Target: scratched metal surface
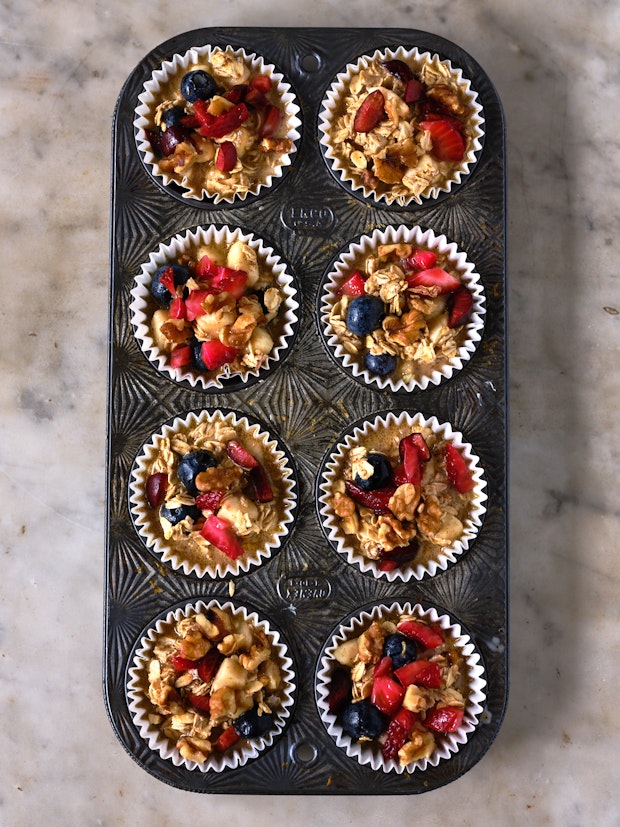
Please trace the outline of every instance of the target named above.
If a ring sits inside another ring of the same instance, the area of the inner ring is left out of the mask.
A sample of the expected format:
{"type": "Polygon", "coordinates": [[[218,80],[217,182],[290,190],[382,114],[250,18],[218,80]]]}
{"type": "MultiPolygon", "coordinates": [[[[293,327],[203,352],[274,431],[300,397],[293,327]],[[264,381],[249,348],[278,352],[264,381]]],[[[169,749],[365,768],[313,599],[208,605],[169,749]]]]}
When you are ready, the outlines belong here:
{"type": "Polygon", "coordinates": [[[105,563],[103,687],[109,719],[122,745],[144,770],[172,786],[203,793],[414,794],[441,787],[468,771],[487,751],[501,726],[508,691],[507,395],[506,390],[505,154],[502,106],[489,78],[473,58],[455,44],[433,34],[407,29],[320,29],[208,28],[182,34],[154,48],[131,73],[118,98],[113,125],[111,200],[108,428],[105,563]],[[143,743],[128,711],[125,690],[128,664],[144,629],[171,608],[199,597],[228,598],[228,580],[204,580],[176,572],[149,553],[134,530],[128,510],[128,479],[133,460],[146,439],[166,421],[179,414],[204,408],[234,408],[259,418],[284,441],[296,462],[299,501],[296,524],[288,543],[269,563],[237,579],[233,601],[255,610],[280,630],[294,659],[297,676],[297,701],[288,727],[270,750],[240,769],[217,774],[186,770],[160,758],[143,743]],[[370,604],[399,600],[434,605],[463,625],[477,645],[486,665],[488,688],[484,719],[457,755],[433,768],[404,775],[377,773],[347,757],[327,733],[317,714],[314,685],[316,665],[323,645],[342,619],[370,604]],[[315,483],[325,452],[352,422],[377,411],[404,409],[449,422],[472,443],[485,469],[490,502],[482,530],[470,550],[442,574],[409,584],[380,582],[348,565],[328,544],[317,521],[315,483]],[[400,223],[417,224],[443,234],[465,250],[483,279],[487,300],[487,322],[482,343],[467,366],[452,379],[430,390],[396,394],[368,389],[337,368],[326,351],[316,321],[317,288],[330,263],[350,240],[377,227],[400,223]],[[286,259],[302,285],[302,319],[290,356],[266,379],[243,389],[234,385],[219,393],[197,391],[161,376],[142,354],[133,336],[128,310],[134,277],[157,244],[183,230],[210,222],[239,226],[262,237],[286,259]],[[143,84],[157,65],[176,53],[206,43],[256,51],[285,74],[302,107],[303,133],[295,162],[272,191],[234,207],[187,203],[173,187],[164,191],[143,166],[134,138],[133,111],[143,84]],[[479,94],[486,122],[484,147],[473,173],[447,197],[408,208],[378,208],[363,202],[336,181],[325,164],[316,138],[320,101],[336,73],[361,54],[401,45],[432,51],[460,66],[479,94]],[[306,56],[313,56],[317,65],[307,69],[306,56]]]}

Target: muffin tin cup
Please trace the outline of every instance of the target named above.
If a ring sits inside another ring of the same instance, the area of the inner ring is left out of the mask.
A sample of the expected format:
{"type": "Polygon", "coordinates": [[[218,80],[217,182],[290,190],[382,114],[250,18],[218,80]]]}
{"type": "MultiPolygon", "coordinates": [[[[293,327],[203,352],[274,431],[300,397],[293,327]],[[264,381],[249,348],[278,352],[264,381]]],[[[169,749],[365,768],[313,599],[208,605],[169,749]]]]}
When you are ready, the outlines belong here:
{"type": "Polygon", "coordinates": [[[402,46],[395,49],[378,49],[373,53],[363,55],[339,72],[325,94],[320,115],[319,128],[320,144],[325,161],[335,178],[357,197],[381,207],[398,208],[431,203],[443,195],[448,194],[466,180],[477,162],[482,148],[484,136],[484,118],[477,92],[472,88],[471,81],[464,76],[462,69],[435,53],[402,46]],[[414,69],[416,74],[424,67],[439,78],[449,78],[461,91],[471,110],[470,118],[472,133],[470,142],[462,162],[454,168],[443,184],[429,185],[418,195],[394,195],[390,193],[379,193],[364,183],[358,169],[346,163],[339,149],[339,144],[335,144],[330,133],[352,78],[375,60],[382,61],[401,60],[414,69]]]}
{"type": "Polygon", "coordinates": [[[483,336],[486,308],[486,301],[482,280],[465,253],[443,235],[436,235],[431,228],[424,230],[418,226],[391,225],[382,230],[377,229],[351,243],[344,249],[326,272],[319,290],[317,311],[321,337],[329,354],[341,369],[360,383],[369,387],[394,392],[411,392],[435,386],[453,377],[473,357],[483,336]],[[426,369],[421,364],[419,377],[406,380],[399,376],[371,374],[364,366],[363,353],[350,353],[330,321],[330,314],[337,299],[337,291],[344,278],[356,268],[356,261],[373,253],[381,245],[405,243],[448,256],[449,269],[457,274],[461,282],[472,293],[473,303],[471,313],[464,327],[463,340],[455,355],[436,368],[426,369]]]}
{"type": "Polygon", "coordinates": [[[215,599],[193,602],[171,610],[164,616],[153,622],[140,638],[135,649],[128,672],[126,692],[130,714],[140,736],[148,745],[149,749],[177,767],[183,767],[191,772],[214,773],[237,769],[269,750],[288,724],[294,706],[297,689],[293,662],[288,653],[288,648],[281,635],[269,622],[243,606],[215,599]],[[147,694],[147,678],[148,666],[157,640],[160,636],[170,634],[175,624],[184,618],[196,613],[205,611],[214,606],[249,622],[264,633],[269,639],[281,672],[283,685],[278,705],[274,709],[274,727],[261,737],[250,739],[246,745],[233,746],[223,753],[214,750],[203,764],[183,757],[176,746],[165,736],[151,719],[155,709],[147,694]]]}
{"type": "Polygon", "coordinates": [[[336,443],[325,455],[317,481],[317,510],[322,529],[329,543],[350,565],[358,568],[362,572],[390,582],[402,581],[406,583],[437,575],[456,562],[475,541],[485,516],[487,499],[486,482],[480,462],[471,445],[465,441],[463,435],[453,429],[450,423],[440,423],[436,417],[425,418],[420,414],[413,415],[406,411],[396,412],[390,411],[372,416],[358,422],[339,437],[336,443]],[[341,522],[335,513],[331,503],[335,483],[342,478],[342,472],[348,451],[355,446],[368,444],[369,439],[382,435],[391,430],[404,436],[416,429],[428,428],[454,446],[461,453],[474,482],[471,501],[462,535],[451,544],[440,549],[434,558],[423,563],[417,562],[415,558],[409,563],[389,571],[382,571],[379,562],[366,557],[359,546],[353,544],[349,536],[342,531],[341,522]]]}
{"type": "Polygon", "coordinates": [[[202,578],[236,577],[262,565],[278,552],[286,542],[293,528],[297,507],[296,473],[292,459],[280,440],[259,421],[240,412],[222,409],[208,409],[178,417],[166,424],[143,445],[132,467],[129,484],[129,507],[135,530],[146,547],[175,570],[202,578]],[[202,425],[208,428],[215,424],[230,426],[240,435],[239,440],[242,444],[249,438],[257,443],[265,456],[271,459],[280,476],[280,480],[272,479],[274,498],[282,497],[276,505],[282,512],[276,528],[253,550],[236,559],[210,560],[201,554],[200,549],[186,550],[175,548],[175,543],[164,537],[156,512],[148,503],[146,496],[146,485],[150,467],[159,453],[161,439],[171,437],[180,432],[187,433],[202,425]]]}
{"type": "Polygon", "coordinates": [[[181,54],[176,54],[164,61],[145,84],[135,111],[136,142],[145,167],[159,185],[189,202],[201,206],[234,206],[267,192],[276,185],[294,161],[300,137],[301,122],[299,117],[300,109],[291,86],[273,64],[267,63],[262,56],[229,46],[223,48],[210,45],[194,47],[181,54]],[[201,65],[210,59],[215,49],[242,59],[253,75],[268,74],[276,85],[277,94],[283,106],[283,118],[286,123],[286,138],[292,142],[292,151],[282,153],[270,174],[262,181],[256,181],[248,191],[241,193],[209,193],[204,187],[199,191],[192,187],[185,176],[171,175],[161,168],[159,160],[153,151],[148,135],[148,130],[152,125],[153,110],[160,88],[176,76],[180,77],[194,66],[201,65]]]}
{"type": "Polygon", "coordinates": [[[410,795],[432,791],[466,774],[487,752],[501,727],[508,695],[508,561],[507,462],[508,429],[505,319],[506,271],[505,248],[506,221],[505,138],[501,103],[486,72],[460,46],[434,34],[411,29],[230,27],[197,29],[177,35],[153,48],[131,71],[119,94],[112,125],[112,147],[103,671],[104,701],[112,729],[126,752],[147,774],[172,787],[199,794],[410,795]],[[484,709],[465,743],[436,763],[401,772],[361,764],[337,744],[318,705],[317,675],[326,647],[353,616],[395,603],[432,607],[465,633],[485,663],[484,709]],[[483,527],[477,526],[467,548],[440,570],[406,578],[363,572],[327,540],[317,502],[326,462],[338,439],[374,416],[400,415],[403,410],[445,424],[480,457],[483,527]],[[481,337],[464,367],[423,388],[394,392],[343,367],[327,344],[319,317],[325,281],[348,246],[398,223],[450,239],[474,261],[481,291],[481,337]],[[212,770],[175,762],[141,727],[152,723],[130,687],[137,653],[152,644],[151,631],[172,612],[210,600],[243,608],[286,636],[280,643],[293,663],[292,696],[274,740],[242,763],[220,764],[212,770]],[[398,47],[438,56],[470,81],[484,117],[474,163],[448,191],[403,205],[369,197],[342,179],[326,158],[319,130],[326,92],[342,68],[376,52],[397,51],[398,47]],[[141,95],[163,64],[196,48],[199,43],[265,57],[289,86],[300,115],[290,161],[269,184],[241,199],[190,198],[175,181],[165,184],[146,160],[135,123],[141,95]],[[247,567],[199,572],[147,544],[144,529],[135,522],[144,506],[142,453],[154,451],[153,438],[173,423],[206,412],[230,413],[257,425],[277,444],[291,473],[291,517],[271,550],[247,567]],[[143,348],[136,328],[146,324],[147,277],[140,281],[163,245],[181,248],[187,235],[208,228],[214,216],[216,225],[250,236],[282,261],[296,305],[285,321],[291,327],[268,370],[251,376],[221,376],[219,383],[166,373],[143,348]]]}
{"type": "Polygon", "coordinates": [[[430,766],[436,766],[440,761],[449,759],[468,739],[477,726],[484,707],[486,696],[486,678],[480,655],[471,638],[458,624],[446,614],[440,614],[435,607],[425,609],[421,604],[394,603],[369,607],[341,623],[328,640],[320,657],[316,677],[316,689],[317,705],[321,719],[329,734],[348,757],[377,771],[400,774],[426,770],[430,766]],[[334,658],[334,650],[342,643],[361,634],[371,623],[393,615],[412,615],[441,628],[445,636],[453,639],[455,647],[459,650],[466,663],[469,689],[462,723],[456,731],[439,736],[437,747],[430,756],[403,765],[395,758],[386,760],[382,755],[379,741],[354,740],[342,729],[337,716],[330,711],[328,702],[330,690],[330,680],[337,662],[334,658]]]}
{"type": "Polygon", "coordinates": [[[209,225],[188,230],[159,245],[142,266],[131,291],[130,318],[137,342],[145,356],[156,370],[173,381],[212,393],[230,389],[238,390],[270,375],[286,357],[294,341],[299,322],[299,291],[296,280],[281,257],[261,239],[237,227],[209,225]],[[152,315],[157,306],[150,293],[151,284],[155,273],[160,266],[169,263],[175,263],[182,254],[190,254],[205,246],[228,247],[236,241],[242,241],[256,251],[261,271],[273,273],[274,285],[279,287],[285,298],[276,318],[270,328],[275,330],[273,350],[259,367],[231,371],[226,364],[220,371],[201,372],[190,366],[177,368],[171,365],[169,354],[161,350],[154,339],[150,326],[152,315]]]}

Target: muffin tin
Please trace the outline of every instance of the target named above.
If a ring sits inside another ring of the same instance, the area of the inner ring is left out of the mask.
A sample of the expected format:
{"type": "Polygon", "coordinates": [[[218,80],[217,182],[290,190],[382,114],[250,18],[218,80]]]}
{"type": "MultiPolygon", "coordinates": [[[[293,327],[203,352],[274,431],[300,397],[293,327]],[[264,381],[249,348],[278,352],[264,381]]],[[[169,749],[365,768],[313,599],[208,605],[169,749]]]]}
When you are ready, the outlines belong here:
{"type": "Polygon", "coordinates": [[[434,34],[408,29],[205,28],[179,35],[154,48],[133,70],[118,97],[113,126],[111,203],[107,482],[103,683],[106,706],[113,729],[128,754],[151,775],[175,787],[196,792],[247,794],[415,794],[438,788],[461,776],[484,756],[501,726],[508,694],[507,386],[506,382],[505,161],[503,109],[490,80],[477,62],[457,45],[434,34]],[[358,570],[331,548],[321,530],[317,507],[317,482],[325,455],[341,433],[363,417],[401,409],[450,423],[474,447],[487,479],[487,510],[481,530],[467,551],[443,572],[414,582],[389,581],[358,570]],[[200,577],[175,570],[147,550],[131,521],[129,482],[134,461],[144,443],[173,417],[212,408],[235,409],[261,421],[280,438],[295,462],[298,509],[294,528],[280,550],[265,563],[233,578],[200,577]],[[447,616],[469,636],[483,663],[487,697],[478,724],[452,757],[411,773],[380,772],[351,759],[332,739],[318,713],[316,679],[324,648],[342,623],[371,607],[398,602],[416,603],[447,616]],[[264,618],[280,635],[297,677],[296,699],[287,724],[268,749],[241,767],[199,773],[160,757],[141,736],[129,710],[128,675],[143,636],[156,621],[189,602],[227,599],[264,618]],[[399,224],[416,225],[445,236],[464,250],[482,279],[486,298],[485,330],[474,355],[450,380],[408,393],[380,390],[341,370],[328,351],[320,325],[319,284],[351,241],[376,229],[399,224]],[[285,259],[300,287],[300,322],[285,360],[263,379],[206,390],[160,374],[142,353],[130,321],[131,292],[141,268],[158,245],[181,232],[210,224],[227,225],[260,236],[285,259]],[[301,107],[302,134],[293,162],[273,186],[237,204],[187,201],[174,185],[165,186],[150,175],[138,147],[133,123],[142,87],[162,61],[204,43],[258,53],[284,75],[301,107]],[[436,54],[459,67],[477,92],[484,112],[484,143],[475,167],[451,192],[409,207],[379,206],[352,191],[333,174],[318,141],[318,124],[322,101],[335,76],[359,56],[402,46],[436,54]]]}

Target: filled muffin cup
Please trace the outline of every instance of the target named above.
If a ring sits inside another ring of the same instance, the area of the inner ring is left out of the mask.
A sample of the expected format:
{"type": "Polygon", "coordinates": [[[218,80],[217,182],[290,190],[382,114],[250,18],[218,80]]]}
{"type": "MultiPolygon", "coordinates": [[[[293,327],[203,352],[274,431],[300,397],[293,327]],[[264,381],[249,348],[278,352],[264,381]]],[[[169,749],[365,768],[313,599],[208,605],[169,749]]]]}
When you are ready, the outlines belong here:
{"type": "Polygon", "coordinates": [[[390,581],[420,580],[444,571],[468,549],[478,535],[486,510],[486,481],[478,458],[461,433],[434,417],[426,418],[419,414],[389,411],[359,421],[344,432],[325,456],[317,479],[317,509],[322,529],[331,546],[351,565],[372,576],[390,581]]]}
{"type": "Polygon", "coordinates": [[[484,132],[484,118],[478,95],[460,69],[436,54],[400,47],[396,49],[377,50],[349,64],[335,78],[324,97],[319,120],[319,139],[325,160],[335,177],[356,195],[378,205],[401,207],[423,203],[449,192],[469,175],[480,154],[484,132]]]}
{"type": "Polygon", "coordinates": [[[287,356],[299,324],[299,293],[296,281],[288,266],[274,250],[253,234],[227,226],[208,225],[185,231],[162,243],[150,255],[135,278],[131,294],[130,315],[135,337],[144,355],[157,371],[175,382],[210,392],[240,388],[267,377],[287,356]]]}
{"type": "Polygon", "coordinates": [[[134,124],[137,144],[144,164],[157,182],[165,188],[176,187],[184,199],[216,205],[242,203],[250,196],[256,196],[274,186],[293,162],[300,137],[300,108],[290,85],[279,71],[260,56],[245,50],[204,45],[192,48],[163,62],[144,85],[135,114],[134,124]]]}
{"type": "Polygon", "coordinates": [[[482,338],[486,311],[484,290],[480,276],[464,252],[442,235],[437,235],[430,229],[400,225],[375,230],[348,245],[326,272],[319,290],[318,309],[320,332],[326,349],[338,366],[360,383],[392,392],[422,390],[450,379],[472,358],[482,338]]]}
{"type": "Polygon", "coordinates": [[[335,742],[351,758],[378,771],[401,774],[421,771],[451,757],[466,742],[477,725],[485,702],[486,681],[480,655],[469,635],[447,615],[418,604],[395,603],[375,606],[359,612],[343,622],[328,640],[319,661],[316,680],[317,705],[322,722],[335,742]]]}
{"type": "Polygon", "coordinates": [[[139,640],[128,670],[127,693],[129,711],[140,734],[151,750],[178,766],[205,773],[237,768],[258,757],[272,746],[287,724],[295,700],[296,682],[292,659],[280,634],[269,622],[243,606],[215,600],[201,600],[170,611],[151,625],[139,640]]]}
{"type": "Polygon", "coordinates": [[[242,574],[270,559],[287,540],[293,525],[297,506],[296,482],[293,462],[283,444],[262,423],[236,411],[215,409],[189,413],[166,424],[143,445],[132,467],[129,483],[130,514],[136,530],[146,547],[174,569],[201,577],[217,578],[242,574]]]}

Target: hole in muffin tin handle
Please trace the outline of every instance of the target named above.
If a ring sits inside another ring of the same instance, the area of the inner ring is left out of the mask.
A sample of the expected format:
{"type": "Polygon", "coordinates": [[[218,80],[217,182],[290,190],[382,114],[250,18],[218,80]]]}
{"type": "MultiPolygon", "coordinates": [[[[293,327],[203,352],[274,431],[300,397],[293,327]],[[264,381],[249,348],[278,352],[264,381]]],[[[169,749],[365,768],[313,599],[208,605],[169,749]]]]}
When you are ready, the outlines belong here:
{"type": "Polygon", "coordinates": [[[307,73],[313,73],[318,71],[322,67],[322,62],[319,56],[315,53],[308,53],[300,57],[299,63],[301,70],[307,73]]]}
{"type": "Polygon", "coordinates": [[[300,741],[290,747],[290,757],[293,762],[301,766],[309,766],[317,759],[318,751],[315,746],[305,741],[300,741]]]}

